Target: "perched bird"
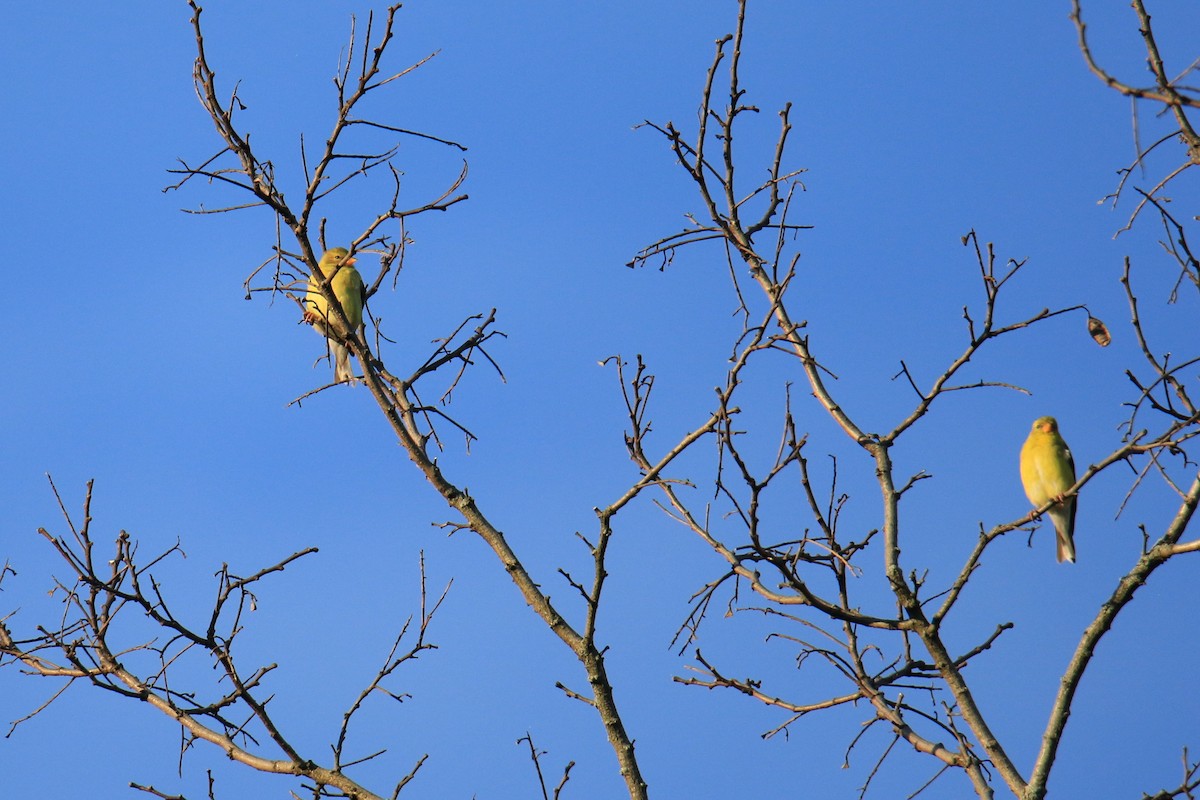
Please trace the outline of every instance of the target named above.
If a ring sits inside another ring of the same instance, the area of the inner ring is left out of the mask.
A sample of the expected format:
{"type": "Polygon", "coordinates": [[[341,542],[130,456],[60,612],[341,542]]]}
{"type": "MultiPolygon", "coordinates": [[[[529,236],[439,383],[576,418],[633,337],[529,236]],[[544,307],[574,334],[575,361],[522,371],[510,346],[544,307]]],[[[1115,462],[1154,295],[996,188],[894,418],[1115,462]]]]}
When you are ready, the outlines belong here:
{"type": "Polygon", "coordinates": [[[1038,508],[1054,500],[1048,511],[1057,533],[1057,560],[1075,562],[1076,558],[1073,538],[1076,508],[1076,496],[1062,497],[1076,482],[1075,469],[1071,453],[1059,432],[1056,418],[1046,416],[1035,419],[1030,434],[1020,452],[1020,473],[1026,496],[1038,508]]]}
{"type": "Polygon", "coordinates": [[[357,260],[349,257],[349,251],[341,246],[327,250],[322,256],[319,263],[321,272],[328,281],[350,325],[348,332],[319,290],[319,282],[315,274],[310,277],[305,295],[303,318],[327,339],[335,361],[335,382],[354,382],[355,378],[350,365],[350,352],[343,342],[346,337],[354,335],[362,324],[365,286],[359,273],[353,266],[357,260]]]}

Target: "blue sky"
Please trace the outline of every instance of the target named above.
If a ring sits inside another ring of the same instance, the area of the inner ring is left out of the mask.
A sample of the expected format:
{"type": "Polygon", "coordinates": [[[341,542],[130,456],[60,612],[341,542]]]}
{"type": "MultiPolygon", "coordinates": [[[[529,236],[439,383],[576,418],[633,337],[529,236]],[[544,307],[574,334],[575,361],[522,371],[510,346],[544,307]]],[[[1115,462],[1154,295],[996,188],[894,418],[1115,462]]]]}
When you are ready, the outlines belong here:
{"type": "MultiPolygon", "coordinates": [[[[395,445],[365,389],[337,389],[290,408],[288,402],[327,380],[321,343],[288,302],[245,301],[240,284],[273,244],[273,222],[262,210],[203,217],[179,212],[228,197],[200,184],[164,194],[177,159],[202,160],[217,149],[215,134],[191,88],[192,35],[184,2],[130,1],[116,6],[9,5],[2,16],[13,35],[0,55],[12,123],[0,130],[11,270],[8,378],[0,385],[2,558],[19,573],[4,580],[0,609],[17,632],[54,617],[49,575],[62,573],[36,529],[66,532],[44,474],[51,473],[72,512],[95,478],[94,529],[105,543],[123,528],[150,554],[180,541],[188,557],[162,567],[174,597],[201,612],[221,563],[247,573],[311,545],[321,549],[261,587],[241,657],[277,663],[277,710],[317,758],[417,602],[417,553],[424,551],[431,587],[455,582],[430,638],[440,646],[391,684],[414,697],[399,706],[376,700],[359,731],[363,748],[389,746],[388,759],[361,772],[367,785],[389,787],[426,751],[432,758],[403,797],[531,797],[536,784],[518,738],[531,731],[553,774],[576,760],[567,797],[617,796],[622,788],[598,723],[553,685],[587,686],[578,667],[527,609],[489,552],[471,538],[432,526],[452,516],[395,445]]],[[[790,164],[807,170],[793,219],[815,227],[799,236],[799,310],[847,408],[870,430],[887,430],[913,406],[911,389],[892,379],[902,358],[927,385],[964,346],[963,306],[980,302],[976,263],[958,239],[972,227],[1004,257],[1030,260],[1000,310],[1012,320],[1048,307],[1084,304],[1114,330],[1111,348],[1095,347],[1075,312],[998,343],[965,376],[1022,385],[1033,395],[987,390],[947,397],[894,454],[901,473],[933,473],[905,499],[907,560],[944,582],[963,563],[978,530],[1026,513],[1015,457],[1033,417],[1055,414],[1081,468],[1116,448],[1137,355],[1118,278],[1128,254],[1158,349],[1183,353],[1195,347],[1196,292],[1164,304],[1175,274],[1148,223],[1114,240],[1131,207],[1099,204],[1134,153],[1128,103],[1086,72],[1064,2],[816,4],[755,1],[747,30],[742,82],[763,112],[740,137],[749,173],[770,150],[780,105],[793,102],[790,164]]],[[[589,559],[573,533],[595,531],[594,507],[612,503],[637,476],[622,447],[623,409],[607,356],[644,354],[655,375],[655,444],[664,448],[706,416],[737,328],[722,253],[696,247],[664,271],[623,266],[643,246],[678,229],[701,203],[647,119],[691,128],[713,41],[734,26],[733,2],[494,3],[415,0],[402,10],[390,64],[398,69],[436,50],[438,55],[367,111],[468,146],[470,201],[412,223],[413,244],[397,288],[371,301],[393,339],[388,363],[412,364],[465,316],[498,307],[504,381],[480,368],[456,392],[452,409],[480,438],[468,453],[449,435],[442,464],[477,497],[552,595],[571,594],[555,570],[586,571],[589,559]]],[[[722,569],[686,532],[644,501],[620,515],[601,636],[652,793],[660,797],[773,796],[853,797],[890,736],[874,731],[839,769],[866,709],[811,716],[764,743],[782,715],[742,698],[673,684],[693,661],[668,648],[692,592],[722,569]]],[[[1076,566],[1055,565],[1048,533],[1009,537],[989,558],[949,635],[965,647],[1010,618],[1017,627],[968,672],[1020,767],[1031,763],[1059,676],[1084,627],[1138,553],[1141,523],[1156,533],[1175,510],[1168,491],[1153,483],[1114,521],[1131,476],[1112,469],[1081,496],[1076,566]]],[[[1183,557],[1156,574],[1104,643],[1082,687],[1050,789],[1057,796],[1134,797],[1178,782],[1181,748],[1198,748],[1200,703],[1187,673],[1197,654],[1190,613],[1200,596],[1183,557]]],[[[286,795],[283,779],[255,775],[198,746],[177,774],[178,730],[150,709],[78,686],[0,744],[6,786],[14,795],[130,797],[129,780],[200,798],[205,768],[218,776],[218,797],[286,795]]],[[[324,137],[335,102],[331,79],[352,15],[369,9],[354,3],[212,1],[204,7],[209,59],[225,92],[240,79],[244,124],[297,198],[298,137],[324,137]]],[[[808,701],[846,688],[818,671],[803,671],[758,618],[713,619],[700,646],[736,674],[763,677],[776,693],[808,701]]],[[[810,434],[809,457],[825,481],[835,454],[850,501],[846,524],[866,530],[879,518],[869,462],[796,389],[799,425],[810,434]]],[[[1144,53],[1127,5],[1095,3],[1088,16],[1100,60],[1142,83],[1144,53]]],[[[449,149],[405,139],[398,159],[410,197],[422,199],[457,174],[462,161],[449,149]]],[[[779,360],[754,373],[756,441],[771,450],[792,364],[779,360]]],[[[1192,61],[1196,12],[1164,7],[1154,19],[1173,72],[1192,61]]],[[[0,723],[29,714],[55,687],[10,669],[0,672],[0,723]]],[[[929,760],[903,752],[888,761],[870,797],[906,797],[935,771],[929,760]]],[[[357,231],[388,187],[368,182],[332,209],[331,244],[357,231]]],[[[948,775],[922,797],[963,797],[970,787],[948,775]]],[[[1195,209],[1194,183],[1181,180],[1172,191],[1179,208],[1195,209]]],[[[687,462],[704,495],[708,452],[687,462]]],[[[1182,153],[1151,163],[1145,187],[1182,153]]],[[[1142,112],[1143,140],[1162,123],[1142,112]]]]}

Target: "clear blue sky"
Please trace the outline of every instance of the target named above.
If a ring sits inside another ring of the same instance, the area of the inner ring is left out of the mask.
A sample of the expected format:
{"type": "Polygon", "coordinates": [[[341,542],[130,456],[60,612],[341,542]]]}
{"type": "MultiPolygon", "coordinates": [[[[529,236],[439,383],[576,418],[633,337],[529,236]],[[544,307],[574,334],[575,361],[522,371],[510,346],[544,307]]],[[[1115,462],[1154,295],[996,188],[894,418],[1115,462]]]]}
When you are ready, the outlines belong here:
{"type": "MultiPolygon", "coordinates": [[[[44,474],[51,473],[72,512],[95,477],[94,532],[105,543],[124,528],[151,554],[180,541],[188,557],[161,570],[172,597],[201,613],[222,562],[245,574],[311,545],[321,550],[265,584],[243,640],[246,661],[278,662],[275,705],[306,750],[322,760],[344,710],[381,662],[403,618],[417,610],[417,552],[424,550],[431,586],[456,581],[430,638],[440,646],[390,684],[414,697],[399,706],[378,698],[358,732],[362,749],[389,746],[389,760],[362,773],[368,786],[390,787],[423,752],[432,757],[404,797],[533,797],[536,784],[518,738],[531,731],[556,778],[566,760],[578,761],[566,797],[614,797],[623,789],[595,717],[553,687],[587,688],[579,668],[529,611],[480,543],[431,526],[452,516],[395,445],[365,388],[332,391],[292,408],[287,402],[328,380],[320,342],[288,302],[244,301],[241,283],[274,243],[265,211],[201,217],[179,212],[226,196],[201,185],[163,194],[177,157],[199,162],[217,149],[215,133],[191,90],[193,43],[186,3],[141,0],[116,4],[7,4],[1,61],[9,121],[0,131],[10,289],[7,378],[0,385],[0,553],[19,573],[4,580],[0,609],[17,632],[54,617],[49,575],[63,573],[36,528],[66,532],[44,474]]],[[[1056,414],[1081,468],[1116,448],[1137,355],[1117,277],[1128,254],[1161,350],[1195,346],[1197,294],[1163,305],[1174,275],[1148,224],[1113,241],[1129,210],[1099,204],[1133,154],[1129,104],[1085,71],[1065,2],[803,3],[752,1],[742,79],[762,115],[741,141],[769,146],[781,104],[793,102],[791,164],[808,170],[794,220],[815,227],[800,237],[800,310],[848,408],[871,430],[888,429],[912,407],[911,390],[894,376],[902,358],[927,385],[963,347],[962,306],[980,302],[976,265],[958,238],[970,229],[1028,265],[1001,312],[1011,319],[1082,302],[1113,327],[1114,345],[1096,348],[1076,313],[1000,344],[966,376],[1025,385],[1033,397],[997,390],[949,397],[894,455],[902,473],[934,473],[905,499],[907,559],[944,582],[966,558],[978,530],[1025,514],[1015,455],[1033,417],[1056,414]]],[[[419,221],[398,288],[371,301],[395,340],[388,362],[413,364],[464,316],[496,307],[508,339],[494,348],[508,382],[481,368],[457,391],[452,410],[480,436],[468,456],[451,436],[442,464],[477,497],[555,598],[569,597],[557,567],[586,574],[589,559],[573,532],[594,532],[593,507],[609,504],[637,477],[622,448],[623,406],[605,356],[644,354],[657,376],[655,426],[662,447],[704,418],[736,328],[722,253],[696,248],[664,272],[623,266],[639,248],[678,229],[701,206],[658,135],[632,127],[646,119],[691,127],[713,41],[734,27],[734,2],[501,3],[414,0],[400,13],[392,67],[441,51],[370,110],[379,118],[467,144],[469,202],[419,221]]],[[[610,670],[655,797],[853,797],[890,734],[872,733],[839,768],[866,709],[812,716],[794,725],[789,738],[759,739],[784,717],[743,698],[673,684],[692,662],[667,647],[692,593],[722,568],[682,529],[645,502],[620,516],[600,637],[612,646],[610,670]]],[[[1174,508],[1160,485],[1114,521],[1131,476],[1115,469],[1086,489],[1079,505],[1078,565],[1057,566],[1046,529],[995,548],[951,633],[965,647],[1008,619],[1017,627],[967,672],[1021,767],[1031,763],[1061,670],[1091,616],[1138,554],[1142,522],[1155,536],[1174,508]]],[[[1178,782],[1181,747],[1200,750],[1192,561],[1182,557],[1155,576],[1104,643],[1082,687],[1050,789],[1058,797],[1135,797],[1178,782]]],[[[149,708],[79,686],[0,744],[0,771],[11,795],[129,797],[128,780],[201,798],[205,767],[216,769],[218,797],[285,796],[285,779],[255,776],[199,745],[176,775],[178,729],[149,708]]],[[[335,103],[331,79],[355,2],[206,3],[207,53],[225,92],[241,79],[242,121],[298,199],[298,137],[323,138],[335,103]]],[[[787,646],[763,643],[761,621],[713,619],[700,645],[734,674],[766,678],[771,692],[807,702],[846,688],[796,669],[787,646]]],[[[826,452],[841,458],[848,522],[864,530],[879,524],[870,464],[796,391],[812,459],[828,480],[826,452]]],[[[1095,2],[1089,12],[1098,56],[1141,83],[1144,54],[1128,5],[1095,2]]],[[[399,162],[414,200],[458,172],[450,150],[403,140],[399,162]]],[[[10,669],[0,672],[0,725],[31,712],[55,687],[10,669]]],[[[1164,8],[1156,20],[1173,73],[1193,60],[1197,13],[1164,8]]],[[[935,770],[932,761],[903,752],[888,761],[871,797],[906,797],[935,770]]],[[[773,446],[785,369],[756,386],[764,446],[773,446]]],[[[376,208],[369,188],[330,222],[331,244],[351,235],[376,208]]],[[[965,797],[970,788],[955,774],[921,796],[965,797]]],[[[1172,192],[1187,217],[1197,208],[1193,182],[1172,192]]]]}

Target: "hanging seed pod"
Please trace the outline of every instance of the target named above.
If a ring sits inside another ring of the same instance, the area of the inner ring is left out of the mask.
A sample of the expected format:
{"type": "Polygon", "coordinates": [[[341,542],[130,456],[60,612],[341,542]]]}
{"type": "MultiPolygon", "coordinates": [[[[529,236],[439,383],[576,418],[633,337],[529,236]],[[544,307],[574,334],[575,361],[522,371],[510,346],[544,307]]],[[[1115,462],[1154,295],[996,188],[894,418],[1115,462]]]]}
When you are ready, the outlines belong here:
{"type": "Polygon", "coordinates": [[[1103,322],[1097,318],[1089,315],[1087,326],[1088,332],[1098,345],[1105,347],[1111,343],[1111,335],[1103,322]]]}

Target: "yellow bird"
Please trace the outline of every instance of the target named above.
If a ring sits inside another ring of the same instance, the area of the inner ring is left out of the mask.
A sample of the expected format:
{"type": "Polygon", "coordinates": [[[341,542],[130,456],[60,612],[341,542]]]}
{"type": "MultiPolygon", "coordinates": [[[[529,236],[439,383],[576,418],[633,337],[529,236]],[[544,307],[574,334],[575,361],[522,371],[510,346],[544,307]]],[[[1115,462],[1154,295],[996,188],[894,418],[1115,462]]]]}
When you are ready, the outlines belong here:
{"type": "Polygon", "coordinates": [[[1062,496],[1076,481],[1073,459],[1070,451],[1059,432],[1056,418],[1047,416],[1035,419],[1030,434],[1020,452],[1020,473],[1026,495],[1035,507],[1041,507],[1054,500],[1048,511],[1057,533],[1057,560],[1075,562],[1076,558],[1073,538],[1076,508],[1076,496],[1062,496]]]}
{"type": "Polygon", "coordinates": [[[348,332],[320,291],[318,279],[315,274],[310,277],[305,295],[303,318],[327,339],[335,361],[335,381],[354,383],[355,379],[350,363],[350,353],[343,341],[346,337],[354,335],[362,325],[365,288],[360,274],[353,266],[357,260],[349,257],[349,251],[342,247],[334,247],[325,252],[319,262],[321,272],[328,281],[350,325],[348,332]]]}

